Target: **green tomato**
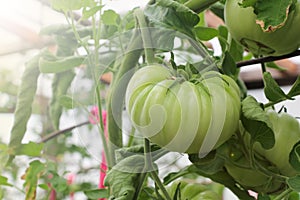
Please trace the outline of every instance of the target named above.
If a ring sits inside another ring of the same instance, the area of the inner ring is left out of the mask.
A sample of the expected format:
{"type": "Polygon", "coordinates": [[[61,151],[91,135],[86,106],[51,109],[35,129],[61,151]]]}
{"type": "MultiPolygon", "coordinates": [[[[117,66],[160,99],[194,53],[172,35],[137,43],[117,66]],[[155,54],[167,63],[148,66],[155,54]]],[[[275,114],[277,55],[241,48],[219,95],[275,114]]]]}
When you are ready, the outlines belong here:
{"type": "Polygon", "coordinates": [[[289,160],[289,155],[293,148],[296,143],[300,141],[300,125],[298,121],[293,117],[286,113],[281,113],[279,114],[274,111],[268,112],[268,116],[272,124],[275,138],[275,145],[271,149],[267,150],[262,147],[259,143],[255,143],[254,150],[263,156],[277,167],[282,175],[288,176],[290,177],[294,176],[299,173],[290,165],[289,160]]]}
{"type": "Polygon", "coordinates": [[[265,193],[270,194],[280,192],[284,187],[284,183],[269,176],[267,176],[258,170],[254,169],[250,167],[250,163],[243,157],[237,161],[236,161],[232,163],[230,162],[226,162],[225,167],[229,175],[232,176],[235,181],[245,188],[245,189],[254,191],[260,193],[265,193]]]}
{"type": "Polygon", "coordinates": [[[299,0],[298,1],[294,10],[290,12],[287,20],[284,26],[278,29],[273,32],[264,32],[261,28],[256,22],[257,17],[254,13],[252,7],[243,8],[239,6],[239,0],[227,0],[225,6],[225,22],[231,35],[235,40],[239,42],[255,55],[257,56],[264,55],[268,55],[277,56],[290,53],[296,50],[300,45],[300,25],[300,5],[299,0]]]}
{"type": "MultiPolygon", "coordinates": [[[[222,146],[223,148],[222,153],[223,151],[224,158],[226,157],[224,166],[227,172],[235,181],[237,183],[245,189],[263,193],[268,193],[268,194],[281,191],[284,185],[280,180],[275,179],[275,178],[265,174],[251,165],[248,156],[246,157],[243,150],[243,147],[241,146],[240,137],[234,136],[229,140],[222,146]]],[[[260,163],[260,165],[273,172],[278,172],[271,163],[264,159],[257,158],[256,161],[260,163]]],[[[248,144],[250,139],[250,134],[239,134],[243,137],[245,148],[248,148],[248,144]]],[[[238,131],[244,133],[243,127],[241,123],[238,131]]]]}
{"type": "Polygon", "coordinates": [[[167,187],[167,191],[171,197],[172,198],[174,197],[176,190],[179,184],[180,184],[179,189],[180,189],[181,199],[186,200],[219,200],[223,199],[220,196],[220,195],[213,191],[212,190],[208,185],[206,185],[198,183],[189,183],[185,181],[182,181],[178,182],[174,182],[171,186],[167,187]]]}
{"type": "Polygon", "coordinates": [[[164,67],[156,65],[152,65],[140,69],[134,74],[129,83],[127,88],[125,101],[127,110],[131,119],[133,125],[142,136],[147,138],[154,143],[171,151],[191,153],[199,153],[199,155],[205,155],[222,144],[232,136],[238,126],[240,111],[240,91],[234,80],[227,76],[216,72],[207,72],[198,77],[197,81],[188,81],[177,78],[172,71],[164,67]]]}

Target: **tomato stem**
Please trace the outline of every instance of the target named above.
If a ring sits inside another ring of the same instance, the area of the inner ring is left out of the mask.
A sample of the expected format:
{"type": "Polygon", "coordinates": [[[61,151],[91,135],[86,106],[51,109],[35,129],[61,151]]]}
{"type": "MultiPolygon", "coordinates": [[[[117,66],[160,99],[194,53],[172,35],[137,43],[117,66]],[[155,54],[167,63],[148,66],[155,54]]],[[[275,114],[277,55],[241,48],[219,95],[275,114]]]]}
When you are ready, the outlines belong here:
{"type": "Polygon", "coordinates": [[[208,8],[213,4],[219,1],[220,0],[191,0],[187,1],[184,5],[196,12],[199,13],[200,13],[208,8]]]}
{"type": "Polygon", "coordinates": [[[141,32],[144,49],[145,53],[146,61],[147,65],[155,63],[155,58],[154,53],[152,40],[151,33],[149,29],[144,15],[141,9],[136,9],[135,12],[134,12],[138,22],[140,29],[141,32]]]}
{"type": "Polygon", "coordinates": [[[289,188],[290,189],[288,189],[284,191],[273,199],[274,200],[281,200],[285,198],[283,197],[287,197],[292,191],[293,193],[293,190],[289,188]]]}
{"type": "Polygon", "coordinates": [[[262,72],[265,73],[266,72],[266,68],[265,63],[261,63],[262,72]]]}
{"type": "Polygon", "coordinates": [[[123,59],[113,81],[110,94],[109,94],[107,102],[107,113],[108,133],[110,144],[109,150],[111,161],[111,165],[108,167],[112,167],[115,163],[115,150],[122,147],[123,143],[122,138],[122,133],[121,126],[123,107],[123,100],[125,96],[125,92],[124,88],[126,88],[130,78],[133,74],[135,70],[134,69],[140,57],[142,50],[140,47],[141,39],[139,35],[135,29],[135,31],[132,36],[128,46],[123,59]]]}
{"type": "Polygon", "coordinates": [[[145,169],[147,173],[148,171],[150,175],[156,184],[162,192],[167,200],[171,200],[171,198],[168,193],[166,189],[160,179],[157,173],[152,164],[151,149],[150,142],[149,140],[145,138],[144,142],[144,146],[145,162],[145,169]]]}

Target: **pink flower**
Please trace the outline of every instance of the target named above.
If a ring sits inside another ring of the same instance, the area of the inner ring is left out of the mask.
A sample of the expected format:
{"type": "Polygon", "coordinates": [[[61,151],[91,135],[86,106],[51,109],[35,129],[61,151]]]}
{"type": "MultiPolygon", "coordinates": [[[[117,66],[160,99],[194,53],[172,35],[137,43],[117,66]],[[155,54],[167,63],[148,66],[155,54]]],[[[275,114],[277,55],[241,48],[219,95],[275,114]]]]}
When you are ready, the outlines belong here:
{"type": "MultiPolygon", "coordinates": [[[[67,184],[70,185],[74,183],[75,178],[75,174],[73,173],[71,173],[67,175],[67,184]]],[[[70,197],[70,200],[74,200],[74,192],[70,192],[70,196],[69,194],[70,197]]]]}
{"type": "Polygon", "coordinates": [[[258,196],[258,194],[250,190],[248,191],[249,193],[249,195],[253,196],[256,200],[258,196]]]}
{"type": "MultiPolygon", "coordinates": [[[[104,180],[106,175],[107,168],[107,164],[106,160],[105,153],[103,150],[101,153],[102,160],[100,166],[100,176],[99,181],[98,188],[105,188],[104,184],[104,180]]],[[[98,107],[97,106],[93,106],[90,113],[89,120],[91,124],[96,124],[100,122],[99,111],[98,107]]],[[[104,129],[104,133],[107,139],[108,136],[107,129],[107,112],[104,110],[102,110],[102,120],[104,129]]],[[[98,199],[101,200],[107,200],[105,199],[98,199]]],[[[107,141],[102,141],[105,142],[107,141]]]]}
{"type": "Polygon", "coordinates": [[[98,188],[105,188],[104,184],[104,180],[106,175],[107,167],[106,158],[104,153],[102,150],[101,155],[102,159],[100,167],[100,178],[98,188]]]}
{"type": "Polygon", "coordinates": [[[100,119],[99,114],[99,110],[97,106],[93,106],[90,112],[89,119],[89,120],[91,124],[95,124],[99,123],[100,119]]]}
{"type": "MultiPolygon", "coordinates": [[[[49,200],[56,200],[56,192],[54,188],[52,187],[51,183],[46,184],[48,185],[48,186],[51,190],[49,196],[49,200]]],[[[48,176],[49,179],[52,179],[53,177],[52,173],[51,175],[50,173],[48,176]]]]}

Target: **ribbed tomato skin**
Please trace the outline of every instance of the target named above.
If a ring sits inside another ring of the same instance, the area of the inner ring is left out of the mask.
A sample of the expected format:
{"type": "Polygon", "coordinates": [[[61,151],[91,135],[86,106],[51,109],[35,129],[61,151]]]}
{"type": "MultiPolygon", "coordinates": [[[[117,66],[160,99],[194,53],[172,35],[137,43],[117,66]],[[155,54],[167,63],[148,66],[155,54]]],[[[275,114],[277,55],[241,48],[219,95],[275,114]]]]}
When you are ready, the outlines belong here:
{"type": "Polygon", "coordinates": [[[201,75],[199,81],[194,82],[178,80],[172,73],[172,71],[164,67],[155,65],[142,68],[135,73],[131,79],[127,88],[126,95],[126,107],[133,125],[140,135],[147,138],[154,143],[171,151],[191,153],[196,153],[205,155],[225,142],[233,135],[238,126],[240,111],[240,91],[234,80],[227,76],[216,72],[209,72],[201,75]]]}

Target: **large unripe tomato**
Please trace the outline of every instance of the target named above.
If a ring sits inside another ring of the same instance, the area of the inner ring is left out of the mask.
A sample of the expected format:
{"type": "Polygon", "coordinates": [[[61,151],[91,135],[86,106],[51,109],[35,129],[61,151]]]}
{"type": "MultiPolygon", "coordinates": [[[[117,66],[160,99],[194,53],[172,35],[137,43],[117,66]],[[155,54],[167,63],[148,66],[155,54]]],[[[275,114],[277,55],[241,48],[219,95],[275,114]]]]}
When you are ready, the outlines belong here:
{"type": "Polygon", "coordinates": [[[290,12],[287,20],[284,26],[278,29],[273,32],[264,32],[261,28],[256,22],[257,17],[254,13],[252,7],[243,8],[239,6],[239,0],[227,0],[225,6],[225,22],[228,29],[233,38],[239,42],[255,55],[259,56],[262,55],[268,55],[277,56],[290,53],[299,48],[300,42],[300,4],[299,0],[296,4],[295,9],[290,12]]]}
{"type": "Polygon", "coordinates": [[[262,155],[268,160],[274,164],[279,170],[281,174],[288,176],[295,176],[298,172],[290,165],[289,160],[289,155],[295,144],[300,141],[300,125],[298,121],[293,117],[286,113],[281,113],[279,114],[273,111],[267,113],[272,124],[275,138],[275,144],[272,149],[266,150],[262,148],[260,144],[256,144],[254,147],[257,152],[262,155]]]}
{"type": "Polygon", "coordinates": [[[189,183],[185,181],[181,181],[179,182],[175,182],[167,188],[167,191],[171,197],[174,197],[179,185],[180,193],[181,194],[180,196],[182,200],[218,200],[222,199],[220,195],[213,191],[209,186],[210,185],[206,185],[198,183],[189,183]]]}
{"type": "Polygon", "coordinates": [[[227,76],[216,72],[207,72],[198,76],[198,80],[189,81],[180,79],[170,70],[164,67],[156,65],[152,65],[139,69],[133,76],[128,85],[126,93],[126,106],[133,125],[140,134],[144,137],[164,148],[177,152],[196,153],[203,156],[223,143],[230,138],[238,126],[240,111],[240,91],[234,80],[227,76]]]}
{"type": "MultiPolygon", "coordinates": [[[[245,188],[245,189],[254,191],[260,193],[260,192],[270,194],[280,192],[283,188],[284,190],[284,183],[281,181],[274,178],[266,175],[261,172],[260,171],[253,168],[252,169],[248,160],[247,160],[243,157],[240,158],[240,159],[233,162],[229,162],[229,161],[225,163],[225,167],[229,175],[233,177],[235,181],[245,188]]],[[[266,167],[269,165],[263,165],[266,167]]],[[[261,163],[264,164],[266,163],[261,163]]]]}

